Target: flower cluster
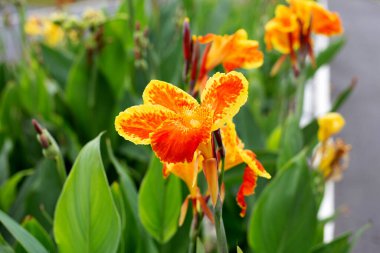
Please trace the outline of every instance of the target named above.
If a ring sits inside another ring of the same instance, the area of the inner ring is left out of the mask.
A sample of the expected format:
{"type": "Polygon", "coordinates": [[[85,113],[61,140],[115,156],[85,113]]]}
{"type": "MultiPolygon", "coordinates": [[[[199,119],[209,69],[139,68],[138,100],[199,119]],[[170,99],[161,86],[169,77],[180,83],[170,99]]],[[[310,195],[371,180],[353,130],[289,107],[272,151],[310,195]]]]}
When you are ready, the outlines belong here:
{"type": "Polygon", "coordinates": [[[314,63],[314,58],[312,38],[312,33],[328,36],[338,35],[343,33],[343,27],[339,15],[334,12],[330,12],[318,3],[311,0],[288,0],[289,5],[277,5],[275,12],[275,17],[268,22],[265,27],[265,42],[268,50],[274,49],[285,55],[280,60],[281,63],[288,54],[289,55],[294,69],[297,74],[298,70],[298,60],[304,61],[306,54],[310,56],[312,62],[314,63]],[[296,52],[300,54],[297,56],[296,52]]]}
{"type": "Polygon", "coordinates": [[[318,139],[320,143],[316,151],[315,157],[319,157],[319,165],[318,167],[321,172],[326,180],[330,179],[335,181],[339,181],[342,177],[342,172],[347,169],[349,161],[349,153],[351,149],[351,146],[347,144],[341,139],[336,140],[331,137],[339,133],[345,125],[345,121],[343,117],[338,113],[329,113],[317,119],[318,121],[319,128],[318,133],[318,139]]]}

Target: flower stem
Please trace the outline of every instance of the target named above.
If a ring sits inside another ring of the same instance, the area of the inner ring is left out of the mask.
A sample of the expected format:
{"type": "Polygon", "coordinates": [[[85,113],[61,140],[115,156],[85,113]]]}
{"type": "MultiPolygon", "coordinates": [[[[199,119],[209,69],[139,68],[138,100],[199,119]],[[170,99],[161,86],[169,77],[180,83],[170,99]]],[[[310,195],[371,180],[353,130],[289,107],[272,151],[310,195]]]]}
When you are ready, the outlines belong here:
{"type": "Polygon", "coordinates": [[[228,253],[228,247],[226,235],[224,226],[222,213],[223,203],[221,198],[222,184],[223,186],[224,177],[224,173],[225,157],[223,156],[222,155],[221,160],[222,165],[219,180],[219,194],[218,199],[216,205],[214,209],[214,216],[215,226],[217,238],[217,244],[218,252],[223,253],[228,253]]]}
{"type": "Polygon", "coordinates": [[[301,76],[296,79],[297,90],[296,97],[296,102],[295,115],[298,122],[300,122],[303,112],[304,97],[306,82],[305,78],[304,78],[301,76]]]}
{"type": "Polygon", "coordinates": [[[214,216],[215,226],[217,238],[217,244],[218,252],[221,253],[228,253],[228,247],[226,235],[223,221],[222,212],[222,202],[220,196],[219,197],[217,203],[214,210],[214,216]]]}

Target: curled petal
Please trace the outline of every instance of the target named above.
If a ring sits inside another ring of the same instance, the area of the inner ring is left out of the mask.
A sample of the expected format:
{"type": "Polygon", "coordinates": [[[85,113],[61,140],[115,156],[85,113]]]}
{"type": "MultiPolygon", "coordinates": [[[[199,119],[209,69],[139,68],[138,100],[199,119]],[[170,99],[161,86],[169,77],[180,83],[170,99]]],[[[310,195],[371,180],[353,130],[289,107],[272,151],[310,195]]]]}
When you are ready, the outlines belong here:
{"type": "Polygon", "coordinates": [[[245,169],[243,177],[243,182],[239,189],[236,199],[236,200],[238,204],[241,208],[241,214],[240,212],[241,217],[244,217],[246,213],[247,205],[245,200],[245,196],[248,196],[253,194],[256,186],[257,176],[253,170],[247,166],[245,169]]]}
{"type": "Polygon", "coordinates": [[[247,165],[250,168],[259,176],[269,179],[271,178],[270,174],[266,171],[262,165],[256,158],[256,156],[252,151],[248,150],[242,150],[240,153],[241,156],[243,160],[247,165]]]}
{"type": "Polygon", "coordinates": [[[195,98],[190,95],[179,88],[169,83],[157,80],[152,80],[145,89],[143,93],[143,98],[144,104],[160,105],[169,109],[175,112],[180,113],[185,109],[191,110],[199,105],[195,98]]]}
{"type": "Polygon", "coordinates": [[[227,74],[217,73],[207,81],[205,88],[202,93],[201,97],[202,105],[209,108],[214,112],[213,119],[213,125],[212,130],[215,130],[223,126],[226,122],[231,120],[237,113],[242,105],[244,105],[247,100],[248,94],[248,82],[246,78],[240,73],[233,71],[227,74]]]}
{"type": "Polygon", "coordinates": [[[226,125],[221,129],[222,139],[226,154],[225,161],[225,170],[226,170],[230,169],[239,164],[243,162],[243,161],[240,155],[240,151],[244,148],[244,145],[238,137],[236,132],[235,125],[232,121],[228,121],[226,125]]]}
{"type": "Polygon", "coordinates": [[[149,135],[154,131],[166,120],[170,118],[177,117],[175,113],[161,106],[157,105],[139,105],[131,107],[120,113],[115,119],[115,127],[119,135],[132,142],[136,144],[149,144],[150,142],[149,135]]]}

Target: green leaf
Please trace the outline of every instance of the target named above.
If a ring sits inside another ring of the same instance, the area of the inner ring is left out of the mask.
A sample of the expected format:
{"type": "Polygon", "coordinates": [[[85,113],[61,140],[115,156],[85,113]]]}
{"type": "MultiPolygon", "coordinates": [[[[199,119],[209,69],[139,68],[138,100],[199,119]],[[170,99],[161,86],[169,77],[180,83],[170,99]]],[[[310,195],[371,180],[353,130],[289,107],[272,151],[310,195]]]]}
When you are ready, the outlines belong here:
{"type": "Polygon", "coordinates": [[[116,252],[120,238],[121,224],[119,216],[110,191],[104,169],[100,151],[100,144],[101,134],[99,136],[87,144],[80,152],[66,181],[61,195],[58,201],[55,214],[54,227],[54,233],[60,252],[80,252],[84,253],[89,252],[93,253],[100,252],[116,252]]]}
{"type": "Polygon", "coordinates": [[[314,198],[311,183],[311,177],[307,165],[304,152],[292,160],[287,167],[280,171],[272,181],[265,189],[256,203],[253,213],[250,220],[248,236],[249,243],[255,252],[266,253],[303,253],[307,252],[311,249],[317,224],[317,209],[314,198]]]}
{"type": "Polygon", "coordinates": [[[115,168],[119,176],[120,185],[119,186],[121,191],[124,208],[125,222],[125,227],[122,227],[122,239],[126,249],[131,252],[146,253],[157,252],[153,240],[145,230],[142,225],[139,218],[138,211],[138,197],[136,188],[131,178],[127,172],[127,167],[119,162],[114,155],[112,151],[111,143],[109,139],[107,139],[107,149],[109,157],[111,162],[115,168]]]}
{"type": "Polygon", "coordinates": [[[171,176],[165,180],[162,174],[162,165],[159,160],[159,159],[153,156],[147,173],[141,184],[138,201],[139,213],[142,223],[147,230],[159,243],[163,244],[169,240],[175,233],[177,229],[181,203],[181,186],[178,178],[171,176]]]}
{"type": "Polygon", "coordinates": [[[0,210],[0,221],[13,236],[24,248],[27,252],[32,253],[48,253],[48,252],[40,242],[30,234],[22,227],[15,221],[5,213],[4,212],[0,210]]]}
{"type": "MultiPolygon", "coordinates": [[[[56,252],[55,246],[52,240],[47,232],[35,218],[30,216],[27,216],[21,225],[35,238],[51,253],[56,252]]],[[[18,243],[16,246],[16,252],[20,253],[23,252],[27,253],[26,252],[23,248],[22,249],[18,243]]]]}
{"type": "Polygon", "coordinates": [[[315,67],[310,64],[306,67],[306,79],[308,79],[314,76],[317,70],[322,66],[331,62],[334,57],[338,54],[343,47],[345,45],[346,41],[344,37],[342,37],[330,43],[328,47],[320,53],[317,55],[316,60],[316,67],[315,67]]]}
{"type": "Polygon", "coordinates": [[[0,252],[5,253],[13,253],[15,252],[12,247],[8,244],[2,236],[0,233],[0,252]]]}
{"type": "Polygon", "coordinates": [[[24,171],[20,171],[15,174],[3,184],[0,187],[0,209],[5,210],[3,211],[8,211],[16,197],[18,183],[26,176],[32,175],[33,171],[34,170],[22,170],[24,171]]]}
{"type": "Polygon", "coordinates": [[[283,129],[280,144],[279,155],[277,163],[277,167],[279,170],[292,158],[301,151],[303,143],[302,133],[298,124],[298,121],[294,115],[290,115],[287,120],[283,129]]]}
{"type": "Polygon", "coordinates": [[[318,246],[313,250],[312,249],[312,253],[346,253],[350,252],[350,246],[351,248],[350,241],[351,233],[347,233],[339,237],[327,244],[325,244],[318,246]]]}

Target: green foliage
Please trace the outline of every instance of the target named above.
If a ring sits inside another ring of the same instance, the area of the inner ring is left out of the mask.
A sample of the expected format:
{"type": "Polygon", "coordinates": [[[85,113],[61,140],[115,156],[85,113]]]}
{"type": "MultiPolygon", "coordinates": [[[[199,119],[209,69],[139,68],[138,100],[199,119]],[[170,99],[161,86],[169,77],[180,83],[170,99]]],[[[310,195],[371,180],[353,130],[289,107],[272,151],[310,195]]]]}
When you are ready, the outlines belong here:
{"type": "Polygon", "coordinates": [[[7,214],[0,210],[0,221],[12,235],[23,247],[27,252],[34,253],[48,253],[48,252],[42,244],[26,230],[15,221],[7,215],[7,214]]]}
{"type": "Polygon", "coordinates": [[[178,227],[178,222],[181,204],[181,186],[178,178],[171,176],[165,180],[162,175],[162,163],[154,156],[152,156],[149,168],[141,186],[138,199],[139,213],[142,223],[147,230],[158,242],[162,244],[168,241],[175,233],[178,227]]]}
{"type": "Polygon", "coordinates": [[[272,181],[270,185],[266,187],[256,204],[250,220],[248,239],[251,246],[255,251],[264,253],[268,252],[298,253],[307,252],[311,249],[315,233],[317,222],[317,209],[316,204],[313,198],[313,193],[311,185],[311,176],[305,158],[305,154],[301,153],[290,162],[272,181]]]}
{"type": "Polygon", "coordinates": [[[56,207],[54,223],[54,234],[60,252],[116,252],[120,238],[121,225],[119,215],[110,191],[104,169],[100,151],[100,144],[101,134],[99,136],[87,144],[82,150],[78,156],[64,186],[56,207]]]}

